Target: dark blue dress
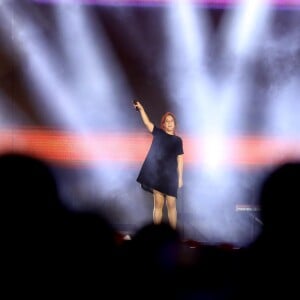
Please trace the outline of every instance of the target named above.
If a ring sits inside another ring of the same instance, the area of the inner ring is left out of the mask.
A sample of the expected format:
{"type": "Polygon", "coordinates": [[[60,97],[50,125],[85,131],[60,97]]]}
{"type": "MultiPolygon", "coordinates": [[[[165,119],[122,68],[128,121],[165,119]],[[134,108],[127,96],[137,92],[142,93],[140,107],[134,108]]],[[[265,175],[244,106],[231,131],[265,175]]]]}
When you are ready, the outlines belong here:
{"type": "Polygon", "coordinates": [[[139,173],[137,180],[146,191],[153,192],[154,189],[166,195],[177,197],[178,185],[177,156],[183,154],[183,146],[182,139],[175,135],[169,135],[163,130],[155,126],[152,132],[153,138],[152,143],[139,173]]]}

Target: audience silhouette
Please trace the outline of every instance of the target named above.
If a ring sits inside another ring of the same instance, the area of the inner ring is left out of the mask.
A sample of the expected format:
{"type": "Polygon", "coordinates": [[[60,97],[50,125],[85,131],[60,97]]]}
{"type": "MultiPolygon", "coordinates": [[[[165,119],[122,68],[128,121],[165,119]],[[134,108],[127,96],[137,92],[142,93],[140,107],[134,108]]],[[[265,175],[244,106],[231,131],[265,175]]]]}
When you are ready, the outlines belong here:
{"type": "Polygon", "coordinates": [[[294,161],[289,161],[281,164],[275,167],[266,177],[262,183],[258,200],[261,210],[261,220],[263,224],[261,232],[255,241],[240,251],[240,257],[237,264],[239,270],[236,283],[237,290],[237,294],[236,298],[251,299],[255,297],[268,299],[272,297],[283,295],[286,299],[297,293],[295,281],[295,275],[298,270],[299,253],[298,248],[297,238],[299,230],[297,203],[300,199],[300,162],[294,161]]]}
{"type": "Polygon", "coordinates": [[[3,235],[2,244],[3,271],[5,275],[5,287],[9,288],[10,296],[21,291],[23,296],[43,295],[47,292],[47,296],[62,295],[101,295],[111,289],[107,288],[111,282],[114,271],[115,254],[116,250],[115,230],[108,220],[100,213],[87,209],[83,211],[73,211],[65,206],[59,192],[55,176],[50,164],[36,157],[19,153],[3,153],[0,157],[0,176],[2,192],[1,210],[2,228],[3,235]]]}
{"type": "Polygon", "coordinates": [[[164,297],[174,299],[207,299],[211,300],[267,298],[278,296],[291,297],[297,293],[295,279],[298,263],[298,248],[297,244],[298,222],[297,202],[300,198],[300,162],[290,161],[277,166],[268,173],[261,185],[258,201],[261,211],[262,230],[252,243],[238,250],[228,246],[199,244],[198,247],[189,247],[183,243],[180,232],[164,222],[157,224],[152,223],[144,225],[133,234],[131,240],[120,240],[120,236],[105,213],[89,206],[77,212],[67,207],[59,191],[56,177],[51,164],[36,157],[19,153],[1,153],[0,158],[0,174],[2,198],[1,207],[2,233],[2,270],[5,275],[4,284],[12,296],[21,290],[24,296],[59,296],[110,297],[129,297],[134,300],[144,297],[164,297]]]}
{"type": "Polygon", "coordinates": [[[176,295],[174,286],[174,282],[179,260],[179,252],[181,241],[179,232],[175,229],[171,227],[169,223],[163,222],[158,224],[152,223],[148,223],[138,229],[132,237],[131,241],[126,242],[122,247],[121,251],[122,255],[121,271],[120,275],[123,279],[122,286],[134,286],[128,292],[127,296],[131,299],[140,299],[145,293],[147,297],[169,297],[174,298],[176,295]],[[126,275],[130,271],[130,276],[126,275]]]}

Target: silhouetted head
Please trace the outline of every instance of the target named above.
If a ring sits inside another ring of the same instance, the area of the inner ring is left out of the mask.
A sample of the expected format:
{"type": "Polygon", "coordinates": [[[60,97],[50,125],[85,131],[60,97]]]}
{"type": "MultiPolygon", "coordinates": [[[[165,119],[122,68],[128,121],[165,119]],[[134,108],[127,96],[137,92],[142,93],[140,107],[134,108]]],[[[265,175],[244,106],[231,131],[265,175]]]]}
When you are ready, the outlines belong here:
{"type": "Polygon", "coordinates": [[[9,262],[8,270],[5,274],[9,272],[13,274],[13,282],[19,285],[25,285],[31,293],[35,291],[37,286],[48,291],[58,292],[65,291],[72,295],[79,292],[99,292],[108,287],[112,280],[111,274],[115,274],[112,270],[115,247],[115,234],[114,229],[108,221],[99,213],[87,209],[83,211],[78,212],[65,208],[59,196],[55,173],[51,166],[42,160],[25,154],[8,153],[0,155],[1,207],[1,220],[5,221],[2,231],[2,237],[4,256],[9,262]],[[103,284],[99,291],[99,282],[103,284]]]}
{"type": "Polygon", "coordinates": [[[263,232],[276,238],[283,240],[285,236],[289,235],[293,232],[295,233],[296,229],[298,226],[298,220],[299,214],[297,208],[296,208],[300,199],[300,162],[288,162],[276,167],[266,178],[262,185],[260,196],[261,216],[263,224],[263,232]]]}
{"type": "Polygon", "coordinates": [[[40,159],[29,155],[18,153],[5,153],[0,156],[0,179],[1,187],[0,191],[2,194],[1,209],[3,216],[14,219],[14,221],[24,226],[31,221],[32,223],[37,220],[43,221],[48,217],[53,218],[53,214],[61,212],[62,208],[58,191],[56,179],[52,170],[48,164],[40,159]]]}
{"type": "Polygon", "coordinates": [[[135,255],[139,257],[141,264],[148,264],[153,266],[162,265],[169,260],[173,261],[177,259],[177,252],[180,242],[180,237],[179,233],[168,224],[164,222],[160,224],[147,224],[140,228],[132,238],[132,244],[135,255]]]}

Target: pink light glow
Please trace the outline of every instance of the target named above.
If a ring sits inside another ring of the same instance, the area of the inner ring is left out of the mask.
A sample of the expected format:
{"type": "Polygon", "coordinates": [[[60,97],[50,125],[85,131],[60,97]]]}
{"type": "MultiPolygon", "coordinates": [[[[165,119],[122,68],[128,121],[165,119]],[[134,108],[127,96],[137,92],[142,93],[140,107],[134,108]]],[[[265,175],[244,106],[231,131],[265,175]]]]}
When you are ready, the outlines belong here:
{"type": "MultiPolygon", "coordinates": [[[[138,5],[142,6],[155,5],[161,5],[170,3],[174,0],[33,0],[33,2],[46,3],[68,3],[79,4],[102,5],[109,5],[113,6],[120,5],[138,5]]],[[[244,0],[191,0],[192,4],[193,3],[209,6],[225,6],[234,5],[242,2],[244,0]]],[[[276,6],[291,7],[300,7],[300,0],[264,0],[264,1],[276,6]]]]}
{"type": "MultiPolygon", "coordinates": [[[[62,165],[84,165],[96,161],[104,163],[122,163],[131,165],[140,164],[144,159],[152,139],[147,133],[129,133],[125,134],[115,133],[92,133],[84,136],[71,132],[65,132],[41,128],[19,129],[12,129],[0,130],[0,154],[7,151],[26,153],[40,157],[46,160],[55,162],[62,165]],[[97,151],[90,151],[89,145],[96,146],[97,151]]],[[[255,167],[268,165],[291,159],[300,159],[300,141],[297,139],[287,139],[282,137],[260,136],[241,136],[228,138],[225,142],[225,147],[230,149],[231,154],[227,159],[225,163],[229,165],[255,167]]],[[[201,153],[201,142],[198,137],[182,134],[184,142],[185,162],[190,165],[203,161],[203,153],[201,153]]]]}

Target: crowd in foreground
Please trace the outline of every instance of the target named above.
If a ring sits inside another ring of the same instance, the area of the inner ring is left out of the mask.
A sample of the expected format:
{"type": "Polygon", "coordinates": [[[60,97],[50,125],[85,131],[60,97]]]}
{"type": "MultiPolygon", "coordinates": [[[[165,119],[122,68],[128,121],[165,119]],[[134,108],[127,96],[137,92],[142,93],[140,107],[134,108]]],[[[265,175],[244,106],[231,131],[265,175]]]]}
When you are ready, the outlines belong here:
{"type": "Polygon", "coordinates": [[[0,157],[0,175],[2,191],[1,227],[2,233],[2,255],[1,266],[3,291],[12,298],[16,296],[36,298],[73,296],[97,299],[113,299],[117,297],[126,297],[132,299],[208,299],[241,299],[268,298],[282,296],[287,299],[297,294],[297,275],[299,259],[297,237],[299,226],[296,205],[300,198],[299,180],[300,176],[300,161],[289,161],[276,166],[262,182],[258,200],[261,210],[262,230],[258,237],[251,244],[239,249],[215,245],[201,244],[195,248],[186,247],[183,243],[180,232],[166,223],[156,224],[146,224],[137,230],[129,241],[125,239],[117,232],[104,211],[96,211],[90,207],[79,211],[72,210],[65,206],[59,193],[56,178],[49,164],[42,160],[28,155],[15,153],[3,153],[0,157]]]}

